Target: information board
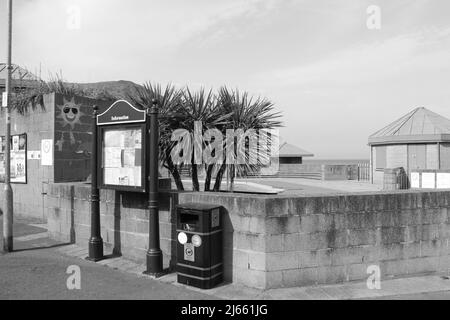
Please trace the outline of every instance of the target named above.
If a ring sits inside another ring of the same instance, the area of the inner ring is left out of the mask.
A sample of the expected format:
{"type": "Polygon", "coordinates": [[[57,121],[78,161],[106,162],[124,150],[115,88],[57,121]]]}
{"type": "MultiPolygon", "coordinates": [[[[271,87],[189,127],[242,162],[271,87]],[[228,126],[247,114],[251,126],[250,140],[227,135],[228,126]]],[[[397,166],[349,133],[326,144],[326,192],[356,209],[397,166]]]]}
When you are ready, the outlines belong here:
{"type": "Polygon", "coordinates": [[[121,129],[110,128],[103,130],[103,152],[102,150],[103,185],[129,186],[134,187],[142,187],[142,128],[137,128],[121,129]]]}
{"type": "Polygon", "coordinates": [[[98,158],[98,182],[100,187],[125,191],[146,192],[147,181],[146,176],[147,169],[144,165],[144,157],[146,153],[147,119],[146,112],[135,107],[125,100],[118,100],[111,105],[107,110],[97,116],[98,158]]]}
{"type": "MultiPolygon", "coordinates": [[[[19,135],[12,135],[10,143],[10,156],[11,162],[10,175],[11,183],[18,183],[27,184],[27,138],[26,134],[21,134],[19,135]]],[[[0,136],[0,182],[5,182],[5,156],[6,140],[4,136],[0,136]]]]}

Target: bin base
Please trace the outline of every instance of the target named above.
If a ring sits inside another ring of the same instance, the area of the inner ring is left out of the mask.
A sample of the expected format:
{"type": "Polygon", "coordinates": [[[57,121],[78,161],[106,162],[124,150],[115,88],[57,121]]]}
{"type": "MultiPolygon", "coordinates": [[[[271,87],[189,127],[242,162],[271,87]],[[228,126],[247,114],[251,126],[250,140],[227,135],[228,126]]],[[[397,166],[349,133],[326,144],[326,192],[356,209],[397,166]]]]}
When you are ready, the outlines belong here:
{"type": "Polygon", "coordinates": [[[221,273],[217,274],[212,277],[203,278],[189,275],[185,274],[177,273],[177,279],[178,283],[179,283],[195,287],[202,289],[211,289],[223,282],[223,273],[221,273]]]}

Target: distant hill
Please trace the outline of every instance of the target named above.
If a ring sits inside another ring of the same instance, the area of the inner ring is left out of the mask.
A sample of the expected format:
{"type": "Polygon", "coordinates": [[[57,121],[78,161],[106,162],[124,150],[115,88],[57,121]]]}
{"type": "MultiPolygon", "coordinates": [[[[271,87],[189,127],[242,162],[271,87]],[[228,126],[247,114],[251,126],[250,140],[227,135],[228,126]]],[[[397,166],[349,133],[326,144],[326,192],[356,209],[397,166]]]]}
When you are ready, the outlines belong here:
{"type": "Polygon", "coordinates": [[[111,81],[91,83],[71,83],[71,85],[78,87],[84,91],[90,96],[94,97],[105,96],[111,96],[117,99],[127,98],[127,94],[132,94],[136,93],[137,88],[143,87],[131,81],[120,80],[118,81],[111,81]]]}

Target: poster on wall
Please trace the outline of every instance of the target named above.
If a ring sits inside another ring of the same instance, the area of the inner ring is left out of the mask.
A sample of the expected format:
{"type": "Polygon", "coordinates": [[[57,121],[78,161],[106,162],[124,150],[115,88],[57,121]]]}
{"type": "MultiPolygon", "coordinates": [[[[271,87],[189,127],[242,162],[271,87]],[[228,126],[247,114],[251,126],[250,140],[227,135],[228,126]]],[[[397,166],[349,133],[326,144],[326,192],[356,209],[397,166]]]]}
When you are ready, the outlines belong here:
{"type": "Polygon", "coordinates": [[[142,187],[142,128],[131,128],[129,129],[105,129],[103,137],[102,163],[103,175],[103,183],[106,185],[133,187],[142,187]]]}
{"type": "Polygon", "coordinates": [[[420,173],[418,172],[412,172],[411,175],[411,188],[420,188],[420,173]]]}
{"type": "Polygon", "coordinates": [[[438,172],[437,175],[437,188],[440,189],[450,189],[450,173],[448,172],[438,172]]]}
{"type": "MultiPolygon", "coordinates": [[[[10,147],[10,175],[11,183],[27,183],[27,138],[26,134],[20,134],[11,136],[10,147]]],[[[5,150],[6,140],[3,135],[0,139],[0,182],[4,182],[5,176],[5,150]]]]}
{"type": "Polygon", "coordinates": [[[432,172],[423,172],[422,175],[422,188],[431,189],[437,188],[436,187],[436,173],[432,172]]]}
{"type": "Polygon", "coordinates": [[[53,164],[53,140],[51,139],[44,139],[42,140],[41,141],[41,150],[40,154],[41,158],[41,165],[44,166],[52,166],[53,164]]]}

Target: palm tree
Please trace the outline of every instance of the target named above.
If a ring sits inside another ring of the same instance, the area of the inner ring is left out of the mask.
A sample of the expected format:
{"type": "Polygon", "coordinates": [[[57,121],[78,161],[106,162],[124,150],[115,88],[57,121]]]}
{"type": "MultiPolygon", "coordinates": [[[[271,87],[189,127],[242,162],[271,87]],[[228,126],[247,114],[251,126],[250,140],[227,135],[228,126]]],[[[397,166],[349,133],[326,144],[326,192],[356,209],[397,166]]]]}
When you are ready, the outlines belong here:
{"type": "Polygon", "coordinates": [[[152,100],[155,99],[159,102],[159,124],[160,146],[159,158],[164,167],[167,168],[173,177],[178,190],[184,190],[184,188],[178,168],[173,162],[171,157],[171,153],[177,142],[171,141],[172,132],[177,128],[182,127],[184,119],[182,110],[183,106],[181,101],[183,92],[181,90],[177,90],[173,85],[169,84],[163,90],[159,84],[153,84],[148,82],[141,88],[137,88],[135,92],[128,95],[129,100],[135,105],[144,109],[152,105],[152,100]]]}
{"type": "MultiPolygon", "coordinates": [[[[183,93],[183,107],[181,111],[181,115],[184,119],[183,128],[192,133],[191,140],[193,143],[194,150],[199,150],[201,151],[209,147],[209,143],[198,139],[198,135],[195,134],[195,123],[202,123],[201,132],[202,134],[204,130],[223,127],[227,122],[231,114],[223,114],[221,109],[217,104],[217,100],[212,91],[207,92],[202,88],[193,94],[187,86],[183,93]]],[[[193,191],[199,191],[198,170],[199,165],[196,161],[198,156],[195,151],[191,153],[191,172],[193,187],[193,191]]],[[[210,189],[211,174],[207,172],[212,172],[213,164],[207,164],[206,167],[205,191],[209,191],[210,189]]]]}
{"type": "MultiPolygon", "coordinates": [[[[200,191],[199,176],[199,166],[194,150],[207,150],[212,151],[212,141],[204,141],[195,134],[196,124],[201,122],[202,126],[200,134],[209,129],[216,129],[225,137],[228,130],[242,130],[251,134],[239,135],[230,159],[223,158],[222,162],[204,164],[205,172],[205,191],[210,191],[213,176],[215,180],[213,191],[219,191],[225,170],[229,168],[234,172],[241,174],[255,171],[263,164],[263,160],[268,156],[264,149],[249,149],[250,140],[260,138],[265,135],[264,129],[271,129],[281,126],[281,122],[277,120],[281,115],[273,111],[274,107],[272,102],[264,98],[252,99],[247,92],[241,93],[237,90],[230,90],[225,87],[220,88],[218,96],[214,95],[212,90],[206,91],[202,88],[196,92],[192,92],[189,88],[178,90],[170,84],[163,90],[160,85],[148,83],[128,97],[135,105],[144,109],[151,105],[153,99],[159,100],[160,122],[159,130],[160,136],[160,160],[165,168],[167,168],[173,177],[178,190],[184,190],[179,169],[185,165],[190,165],[193,190],[200,191]],[[179,163],[174,163],[171,153],[177,154],[181,148],[188,158],[179,163]],[[183,133],[183,141],[172,141],[172,134],[181,128],[183,133]],[[237,158],[237,145],[244,151],[244,163],[237,158]],[[187,145],[182,142],[190,141],[187,145]]],[[[222,149],[226,151],[227,145],[231,147],[232,143],[226,139],[222,139],[222,149]]],[[[267,140],[271,141],[270,136],[266,136],[267,140]]],[[[232,174],[232,183],[235,178],[232,174]]]]}
{"type": "Polygon", "coordinates": [[[234,187],[234,180],[236,172],[241,175],[256,171],[263,163],[267,162],[267,152],[259,148],[249,148],[251,140],[256,141],[260,138],[265,138],[270,145],[272,136],[268,135],[266,130],[273,129],[281,126],[281,122],[277,119],[282,115],[278,112],[274,112],[274,106],[272,102],[265,98],[258,97],[254,99],[246,92],[241,93],[238,89],[234,90],[230,90],[224,86],[219,89],[218,105],[222,113],[230,115],[227,125],[222,128],[222,132],[226,135],[226,130],[241,130],[241,133],[246,132],[247,134],[239,134],[236,138],[236,143],[227,137],[224,142],[224,149],[233,148],[233,150],[227,150],[228,155],[226,160],[220,167],[217,173],[213,191],[219,191],[224,173],[228,165],[231,172],[231,191],[234,187]],[[245,161],[238,158],[239,153],[243,156],[245,161]]]}

